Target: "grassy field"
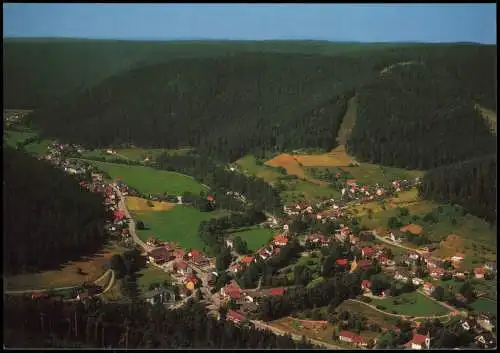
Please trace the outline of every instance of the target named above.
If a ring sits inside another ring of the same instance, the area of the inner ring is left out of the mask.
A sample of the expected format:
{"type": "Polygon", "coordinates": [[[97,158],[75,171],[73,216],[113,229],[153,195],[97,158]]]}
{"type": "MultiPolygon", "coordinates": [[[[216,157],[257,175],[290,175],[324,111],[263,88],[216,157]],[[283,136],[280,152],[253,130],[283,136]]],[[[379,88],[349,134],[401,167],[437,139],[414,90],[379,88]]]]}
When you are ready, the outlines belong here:
{"type": "Polygon", "coordinates": [[[137,281],[139,289],[141,293],[145,293],[149,291],[149,286],[153,283],[162,283],[165,281],[171,282],[172,280],[168,273],[151,265],[147,266],[139,271],[137,281]]]}
{"type": "Polygon", "coordinates": [[[171,241],[179,243],[183,248],[195,248],[201,250],[206,247],[205,243],[198,237],[198,226],[201,221],[220,216],[225,213],[216,211],[214,212],[201,212],[194,208],[184,205],[177,205],[169,211],[163,212],[141,211],[131,212],[134,219],[143,221],[148,229],[142,230],[138,230],[138,235],[144,240],[153,235],[164,241],[171,241]]]}
{"type": "Polygon", "coordinates": [[[432,300],[417,292],[412,293],[406,293],[394,298],[386,298],[378,300],[374,304],[381,305],[385,307],[384,311],[391,313],[413,316],[422,316],[445,315],[450,311],[432,300]],[[392,302],[396,299],[400,299],[402,303],[400,304],[395,304],[392,302]]]}
{"type": "Polygon", "coordinates": [[[251,175],[264,179],[267,183],[272,183],[278,180],[281,175],[278,171],[265,165],[258,165],[255,157],[251,155],[246,155],[235,162],[235,164],[239,166],[242,170],[244,172],[251,175]]]}
{"type": "Polygon", "coordinates": [[[101,251],[94,255],[64,264],[59,269],[35,273],[4,277],[4,289],[9,290],[45,289],[78,285],[85,281],[91,282],[100,277],[105,271],[104,266],[112,255],[124,252],[124,248],[115,243],[110,243],[101,251]],[[84,275],[78,274],[77,269],[78,267],[82,269],[84,275]]]}
{"type": "Polygon", "coordinates": [[[166,153],[172,155],[184,155],[188,152],[192,150],[192,148],[167,149],[163,149],[155,148],[151,149],[137,148],[129,148],[125,149],[114,149],[118,154],[126,157],[133,160],[139,161],[143,161],[147,155],[155,158],[162,153],[166,153]]]}
{"type": "Polygon", "coordinates": [[[114,179],[121,179],[128,185],[144,193],[148,193],[161,194],[165,193],[179,195],[185,192],[190,192],[196,194],[205,189],[199,182],[188,176],[174,172],[158,170],[153,168],[140,166],[135,166],[96,161],[89,161],[101,170],[109,174],[114,179]]]}
{"type": "Polygon", "coordinates": [[[125,201],[128,211],[167,211],[173,208],[175,204],[167,202],[161,201],[151,201],[137,197],[133,197],[127,196],[125,201]],[[152,206],[147,205],[149,201],[152,206]]]}
{"type": "Polygon", "coordinates": [[[19,143],[23,142],[29,138],[37,135],[37,133],[28,129],[22,129],[18,130],[8,129],[9,130],[4,130],[4,139],[7,145],[11,147],[16,147],[17,143],[19,143]]]}
{"type": "MultiPolygon", "coordinates": [[[[340,305],[336,310],[337,312],[346,311],[352,313],[359,314],[376,323],[383,328],[387,329],[391,329],[395,328],[395,324],[398,322],[398,318],[388,315],[386,315],[376,310],[365,305],[361,304],[357,302],[346,300],[340,304],[340,305]]],[[[375,304],[378,302],[376,301],[369,304],[375,304]]]]}
{"type": "Polygon", "coordinates": [[[234,230],[230,233],[232,237],[241,236],[242,240],[247,241],[248,249],[252,251],[256,251],[269,242],[270,238],[274,235],[276,231],[271,230],[267,228],[255,227],[239,230],[234,230]]]}
{"type": "Polygon", "coordinates": [[[471,304],[471,306],[475,312],[487,312],[495,314],[497,313],[497,302],[491,300],[479,298],[471,304]]]}
{"type": "Polygon", "coordinates": [[[45,139],[38,142],[34,142],[25,146],[25,150],[29,153],[36,156],[39,156],[44,154],[47,153],[48,147],[52,144],[53,140],[45,139]]]}

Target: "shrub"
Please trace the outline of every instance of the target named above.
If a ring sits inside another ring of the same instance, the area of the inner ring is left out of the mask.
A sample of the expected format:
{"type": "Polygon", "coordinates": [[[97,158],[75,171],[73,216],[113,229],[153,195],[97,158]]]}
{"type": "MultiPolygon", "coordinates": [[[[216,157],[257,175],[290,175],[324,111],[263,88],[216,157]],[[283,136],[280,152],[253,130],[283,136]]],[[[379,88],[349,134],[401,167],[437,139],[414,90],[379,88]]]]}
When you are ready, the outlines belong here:
{"type": "Polygon", "coordinates": [[[376,308],[380,310],[384,310],[387,308],[385,306],[378,304],[380,305],[376,305],[376,308]]]}

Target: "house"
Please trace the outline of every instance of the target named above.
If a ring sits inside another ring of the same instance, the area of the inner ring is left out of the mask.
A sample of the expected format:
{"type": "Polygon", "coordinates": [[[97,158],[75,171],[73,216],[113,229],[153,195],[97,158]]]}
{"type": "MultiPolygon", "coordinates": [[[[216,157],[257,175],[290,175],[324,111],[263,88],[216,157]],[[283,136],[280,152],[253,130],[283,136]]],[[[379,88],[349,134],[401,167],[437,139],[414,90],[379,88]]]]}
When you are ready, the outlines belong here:
{"type": "Polygon", "coordinates": [[[243,293],[240,287],[235,280],[231,280],[231,282],[222,288],[221,287],[220,293],[222,297],[226,300],[233,300],[237,302],[241,301],[243,298],[243,293]]]}
{"type": "Polygon", "coordinates": [[[361,283],[361,289],[365,292],[371,292],[371,281],[367,280],[363,280],[361,283]]]}
{"type": "Polygon", "coordinates": [[[248,265],[252,263],[254,259],[253,256],[245,256],[241,258],[240,257],[240,262],[245,265],[248,265]]]}
{"type": "Polygon", "coordinates": [[[233,240],[229,239],[227,239],[226,242],[226,246],[231,249],[233,249],[233,240]]]}
{"type": "Polygon", "coordinates": [[[451,257],[451,261],[454,262],[461,262],[465,257],[465,255],[461,253],[457,253],[457,254],[451,257]]]}
{"type": "Polygon", "coordinates": [[[286,246],[288,243],[288,238],[280,234],[279,234],[275,236],[273,240],[274,245],[279,246],[286,246]]]}
{"type": "Polygon", "coordinates": [[[434,292],[435,288],[433,284],[428,282],[427,282],[425,283],[424,284],[423,290],[426,294],[430,295],[434,292]]]}
{"type": "Polygon", "coordinates": [[[193,262],[194,264],[199,265],[203,265],[207,264],[208,261],[203,253],[203,252],[200,251],[195,249],[192,249],[188,252],[187,257],[188,255],[188,260],[193,262]]]}
{"type": "Polygon", "coordinates": [[[424,348],[424,347],[428,349],[430,348],[430,338],[428,334],[427,336],[423,335],[414,333],[412,340],[410,341],[410,345],[411,349],[420,350],[424,348]]]}
{"type": "Polygon", "coordinates": [[[470,326],[468,322],[466,321],[461,320],[461,324],[462,328],[466,331],[469,331],[471,327],[470,326]]]}
{"type": "Polygon", "coordinates": [[[235,323],[237,323],[241,322],[245,320],[245,316],[241,313],[231,309],[229,309],[226,315],[226,319],[235,323]]]}
{"type": "Polygon", "coordinates": [[[370,257],[374,254],[375,250],[373,248],[369,247],[365,247],[364,249],[363,247],[361,252],[363,257],[370,257]]]}
{"type": "Polygon", "coordinates": [[[269,290],[269,295],[272,296],[281,296],[285,294],[286,293],[286,289],[284,288],[273,288],[269,290]]]}
{"type": "Polygon", "coordinates": [[[401,281],[406,282],[409,280],[409,275],[406,273],[400,271],[396,271],[394,275],[394,279],[401,281]]]}
{"type": "Polygon", "coordinates": [[[424,280],[420,278],[416,277],[414,278],[412,278],[412,282],[415,286],[419,286],[423,284],[424,282],[424,280]]]}
{"type": "Polygon", "coordinates": [[[184,260],[184,259],[186,255],[184,251],[185,250],[180,249],[178,249],[174,251],[174,255],[177,260],[184,260]]]}
{"type": "Polygon", "coordinates": [[[430,276],[435,279],[440,279],[444,276],[445,272],[445,270],[441,268],[437,267],[431,270],[430,271],[430,276]]]}
{"type": "Polygon", "coordinates": [[[113,213],[114,221],[117,222],[122,221],[125,217],[126,216],[124,211],[120,210],[115,210],[113,213]]]}
{"type": "Polygon", "coordinates": [[[474,272],[475,274],[475,278],[478,279],[484,279],[486,272],[485,268],[475,268],[474,272]]]}
{"type": "Polygon", "coordinates": [[[485,264],[484,267],[487,271],[492,271],[490,272],[496,271],[496,263],[492,262],[489,262],[485,264]]]}
{"type": "Polygon", "coordinates": [[[157,264],[162,264],[169,261],[173,259],[173,256],[171,251],[167,248],[163,246],[161,246],[153,249],[147,253],[149,261],[152,263],[157,264]]]}
{"type": "Polygon", "coordinates": [[[181,260],[177,262],[176,262],[173,267],[174,271],[182,275],[186,275],[188,272],[188,265],[185,261],[181,260]]]}
{"type": "Polygon", "coordinates": [[[49,295],[45,292],[36,292],[32,293],[32,299],[47,298],[49,295]]]}
{"type": "Polygon", "coordinates": [[[372,266],[372,262],[367,260],[361,260],[357,262],[357,267],[361,269],[367,269],[371,267],[372,266]]]}
{"type": "Polygon", "coordinates": [[[340,258],[342,259],[337,259],[336,262],[337,265],[340,266],[347,266],[348,262],[348,260],[344,258],[340,258]]]}
{"type": "Polygon", "coordinates": [[[188,274],[186,277],[184,282],[187,289],[191,291],[193,291],[196,287],[196,286],[200,281],[199,277],[198,279],[194,274],[188,274]]]}
{"type": "Polygon", "coordinates": [[[349,331],[344,330],[339,333],[339,340],[343,342],[351,343],[358,346],[362,346],[366,345],[362,337],[354,333],[349,331]]]}
{"type": "Polygon", "coordinates": [[[453,273],[453,276],[455,280],[462,281],[466,279],[466,276],[464,272],[461,271],[453,273]]]}
{"type": "Polygon", "coordinates": [[[238,272],[243,270],[243,266],[239,263],[234,263],[230,265],[229,270],[233,273],[238,273],[238,272]]]}
{"type": "Polygon", "coordinates": [[[76,298],[77,300],[82,301],[86,300],[90,298],[89,294],[86,292],[81,292],[83,293],[79,293],[76,298]]]}
{"type": "Polygon", "coordinates": [[[266,250],[267,249],[260,249],[258,253],[259,255],[262,260],[266,260],[269,256],[269,255],[266,250]]]}
{"type": "Polygon", "coordinates": [[[418,235],[422,234],[423,230],[423,228],[419,225],[413,224],[409,224],[405,226],[400,228],[400,232],[402,233],[406,233],[408,232],[414,235],[418,235]]]}

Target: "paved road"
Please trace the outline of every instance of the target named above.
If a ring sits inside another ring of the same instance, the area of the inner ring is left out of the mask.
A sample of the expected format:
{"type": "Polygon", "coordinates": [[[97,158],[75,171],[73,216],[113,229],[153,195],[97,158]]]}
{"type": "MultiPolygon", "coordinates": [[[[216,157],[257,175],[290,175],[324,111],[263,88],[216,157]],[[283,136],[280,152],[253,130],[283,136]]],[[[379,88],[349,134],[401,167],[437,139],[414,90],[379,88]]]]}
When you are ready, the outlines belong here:
{"type": "Polygon", "coordinates": [[[125,198],[118,188],[117,187],[113,185],[113,189],[115,190],[117,194],[119,199],[119,203],[118,205],[119,209],[125,212],[125,214],[129,220],[129,231],[135,243],[141,246],[144,250],[146,252],[150,251],[152,248],[145,243],[137,236],[136,231],[136,227],[135,222],[133,218],[130,214],[126,206],[125,202],[125,198]]]}

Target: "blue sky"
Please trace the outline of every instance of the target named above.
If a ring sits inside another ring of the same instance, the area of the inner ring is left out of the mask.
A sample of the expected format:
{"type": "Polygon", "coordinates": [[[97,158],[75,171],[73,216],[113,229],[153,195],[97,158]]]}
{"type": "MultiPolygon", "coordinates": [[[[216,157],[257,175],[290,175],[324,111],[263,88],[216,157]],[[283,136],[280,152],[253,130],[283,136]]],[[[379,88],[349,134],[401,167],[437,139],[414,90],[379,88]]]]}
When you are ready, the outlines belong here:
{"type": "Polygon", "coordinates": [[[222,39],[245,40],[286,39],[311,39],[337,41],[383,42],[475,42],[496,44],[496,4],[367,4],[361,5],[345,4],[164,4],[25,4],[3,4],[3,25],[4,37],[59,37],[137,39],[222,39]]]}

